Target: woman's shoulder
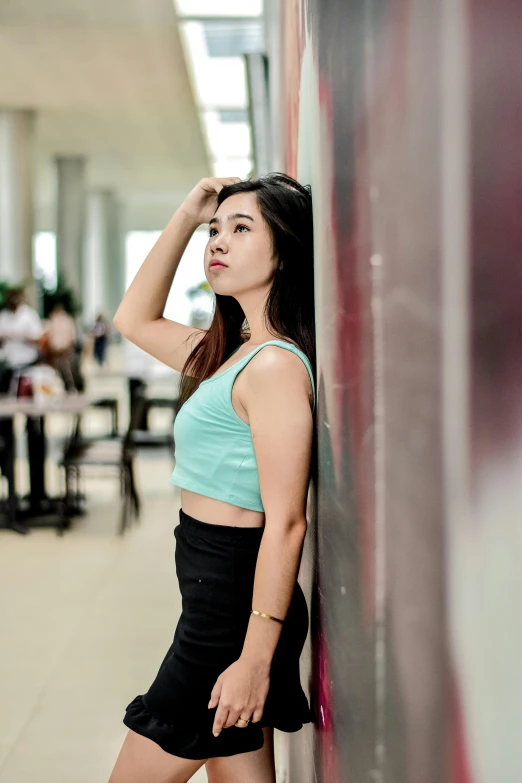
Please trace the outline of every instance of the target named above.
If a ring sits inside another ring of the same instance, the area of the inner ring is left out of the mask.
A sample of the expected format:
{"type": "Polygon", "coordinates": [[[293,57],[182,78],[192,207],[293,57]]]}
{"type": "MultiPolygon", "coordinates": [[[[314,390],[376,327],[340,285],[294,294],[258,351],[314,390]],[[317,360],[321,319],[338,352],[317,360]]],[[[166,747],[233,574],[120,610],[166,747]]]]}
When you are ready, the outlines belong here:
{"type": "Polygon", "coordinates": [[[264,346],[262,350],[258,351],[248,364],[249,369],[248,374],[251,387],[260,390],[267,385],[280,384],[282,380],[289,385],[300,385],[304,382],[308,389],[312,388],[312,394],[314,394],[313,380],[309,364],[303,360],[307,358],[302,350],[295,346],[300,355],[290,349],[281,350],[281,346],[269,344],[264,346]]]}

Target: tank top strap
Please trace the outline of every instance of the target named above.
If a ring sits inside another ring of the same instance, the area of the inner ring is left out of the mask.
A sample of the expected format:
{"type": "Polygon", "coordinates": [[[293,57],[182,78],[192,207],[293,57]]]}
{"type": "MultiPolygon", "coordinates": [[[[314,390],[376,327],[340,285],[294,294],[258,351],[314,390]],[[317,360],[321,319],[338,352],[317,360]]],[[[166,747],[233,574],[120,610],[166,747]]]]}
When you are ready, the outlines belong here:
{"type": "Polygon", "coordinates": [[[231,379],[235,379],[237,375],[258,352],[267,345],[276,345],[291,351],[301,358],[306,367],[310,377],[313,395],[313,409],[315,410],[316,399],[314,378],[310,361],[304,352],[292,343],[278,339],[274,339],[266,342],[258,346],[251,352],[244,357],[230,368],[230,373],[231,379]]]}

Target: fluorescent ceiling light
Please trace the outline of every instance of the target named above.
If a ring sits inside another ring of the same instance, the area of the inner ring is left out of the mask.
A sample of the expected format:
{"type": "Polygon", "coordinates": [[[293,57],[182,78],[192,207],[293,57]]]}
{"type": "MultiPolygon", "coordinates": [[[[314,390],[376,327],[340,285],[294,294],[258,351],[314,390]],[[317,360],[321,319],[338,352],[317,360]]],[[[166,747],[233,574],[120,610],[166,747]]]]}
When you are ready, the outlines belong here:
{"type": "Polygon", "coordinates": [[[177,9],[179,14],[183,16],[210,16],[214,17],[227,16],[233,16],[246,17],[261,16],[263,11],[263,4],[262,0],[176,0],[177,9]]]}
{"type": "Polygon", "coordinates": [[[246,53],[255,53],[264,51],[265,47],[263,24],[261,20],[252,19],[238,20],[202,20],[202,24],[209,57],[226,57],[241,56],[246,53]]]}
{"type": "Polygon", "coordinates": [[[213,58],[209,57],[204,30],[201,22],[185,22],[180,25],[192,73],[197,102],[201,108],[245,108],[247,104],[247,95],[246,78],[244,61],[242,57],[223,57],[213,58]]]}

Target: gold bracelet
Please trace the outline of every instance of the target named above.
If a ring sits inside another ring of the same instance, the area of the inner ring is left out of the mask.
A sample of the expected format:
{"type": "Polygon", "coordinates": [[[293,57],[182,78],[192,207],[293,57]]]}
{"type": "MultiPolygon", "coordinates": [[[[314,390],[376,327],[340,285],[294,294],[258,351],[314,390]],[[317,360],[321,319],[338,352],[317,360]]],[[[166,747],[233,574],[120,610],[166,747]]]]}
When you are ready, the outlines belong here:
{"type": "Polygon", "coordinates": [[[268,619],[272,620],[278,623],[283,624],[283,620],[277,618],[265,613],[252,609],[250,613],[267,619],[268,619]]]}

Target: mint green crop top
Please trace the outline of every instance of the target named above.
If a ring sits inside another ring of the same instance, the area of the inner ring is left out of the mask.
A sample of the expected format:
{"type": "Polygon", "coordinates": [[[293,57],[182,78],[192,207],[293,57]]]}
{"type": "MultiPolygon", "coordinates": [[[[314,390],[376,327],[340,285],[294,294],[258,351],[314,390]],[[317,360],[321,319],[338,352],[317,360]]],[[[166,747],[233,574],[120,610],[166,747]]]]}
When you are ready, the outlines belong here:
{"type": "Polygon", "coordinates": [[[263,512],[256,458],[250,428],[235,412],[231,399],[233,383],[238,374],[256,353],[266,345],[276,345],[291,351],[302,359],[310,375],[313,394],[313,407],[315,411],[315,388],[311,365],[304,352],[290,343],[280,340],[271,340],[259,346],[236,363],[220,373],[201,382],[197,389],[178,411],[174,424],[175,454],[176,464],[170,479],[171,483],[182,488],[247,509],[263,512]]]}

